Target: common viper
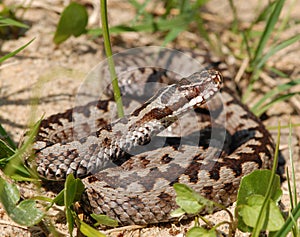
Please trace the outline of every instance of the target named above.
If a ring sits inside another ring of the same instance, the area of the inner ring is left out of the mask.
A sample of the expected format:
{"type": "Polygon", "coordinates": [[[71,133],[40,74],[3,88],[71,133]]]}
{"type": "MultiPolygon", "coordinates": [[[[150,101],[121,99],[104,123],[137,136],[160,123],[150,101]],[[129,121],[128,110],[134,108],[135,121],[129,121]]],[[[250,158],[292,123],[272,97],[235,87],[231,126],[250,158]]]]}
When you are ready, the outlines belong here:
{"type": "Polygon", "coordinates": [[[88,78],[96,75],[96,79],[88,81],[79,94],[89,94],[101,82],[105,92],[101,98],[76,107],[65,112],[53,115],[42,121],[34,146],[38,173],[47,179],[63,179],[70,173],[82,178],[86,189],[83,199],[83,207],[88,212],[103,213],[117,220],[123,225],[165,222],[171,220],[170,211],[176,209],[175,194],[172,185],[177,182],[187,184],[204,196],[227,206],[235,201],[238,187],[242,177],[255,169],[270,168],[274,149],[272,139],[260,120],[253,115],[234,95],[233,91],[227,87],[228,73],[224,65],[212,59],[207,51],[196,53],[186,53],[154,47],[132,49],[114,57],[120,79],[120,84],[125,108],[131,108],[130,115],[120,119],[110,119],[115,108],[110,85],[102,82],[110,78],[105,63],[94,69],[88,78]],[[219,69],[225,76],[225,84],[220,90],[221,76],[219,69]]]}

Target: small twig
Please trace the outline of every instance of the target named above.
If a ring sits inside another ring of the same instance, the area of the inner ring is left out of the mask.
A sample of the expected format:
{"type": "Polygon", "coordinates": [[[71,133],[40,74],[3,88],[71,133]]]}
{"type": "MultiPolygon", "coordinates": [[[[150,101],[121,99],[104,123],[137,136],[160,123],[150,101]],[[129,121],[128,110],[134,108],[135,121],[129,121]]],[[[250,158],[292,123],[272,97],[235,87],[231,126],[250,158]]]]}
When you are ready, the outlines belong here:
{"type": "Polygon", "coordinates": [[[243,61],[234,79],[235,83],[239,84],[237,83],[239,83],[241,79],[244,74],[245,71],[249,64],[249,59],[247,56],[243,61]]]}

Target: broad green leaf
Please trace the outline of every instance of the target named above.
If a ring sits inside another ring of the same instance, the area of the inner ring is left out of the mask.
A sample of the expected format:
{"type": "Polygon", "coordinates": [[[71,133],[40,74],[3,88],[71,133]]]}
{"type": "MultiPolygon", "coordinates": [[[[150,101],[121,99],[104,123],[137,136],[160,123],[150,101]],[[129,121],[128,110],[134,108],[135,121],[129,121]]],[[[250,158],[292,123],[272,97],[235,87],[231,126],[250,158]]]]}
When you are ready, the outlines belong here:
{"type": "MultiPolygon", "coordinates": [[[[260,195],[253,195],[249,197],[246,205],[242,205],[239,209],[239,213],[242,217],[245,224],[251,227],[255,227],[262,205],[264,201],[264,197],[260,195]]],[[[265,221],[263,226],[263,230],[274,231],[275,231],[279,230],[284,223],[284,219],[278,207],[274,201],[270,200],[269,203],[268,207],[265,213],[264,214],[264,218],[263,218],[265,221]]]]}
{"type": "Polygon", "coordinates": [[[176,200],[176,202],[186,213],[191,214],[196,214],[200,212],[204,207],[209,211],[212,210],[214,203],[205,198],[201,196],[185,184],[176,183],[173,186],[177,195],[176,200]]]}
{"type": "Polygon", "coordinates": [[[179,217],[183,216],[186,212],[181,208],[178,208],[170,213],[171,217],[179,217]]]}
{"type": "MultiPolygon", "coordinates": [[[[247,205],[248,198],[253,195],[260,195],[264,197],[267,191],[267,187],[268,187],[272,171],[268,170],[257,170],[247,175],[242,178],[242,179],[238,193],[237,200],[237,207],[238,212],[243,205],[247,205]]],[[[280,186],[280,179],[278,175],[276,175],[275,178],[274,182],[274,186],[272,188],[270,198],[277,204],[280,199],[282,192],[280,186]]],[[[241,217],[242,216],[238,216],[238,228],[244,232],[251,231],[252,228],[246,225],[241,217]]]]}
{"type": "Polygon", "coordinates": [[[81,197],[81,195],[84,189],[84,186],[80,179],[75,179],[73,174],[69,174],[67,177],[65,184],[64,193],[64,201],[66,209],[66,216],[68,224],[69,232],[70,233],[72,233],[74,226],[74,221],[75,223],[74,216],[74,212],[71,207],[72,207],[74,201],[78,200],[78,197],[81,197]]]}
{"type": "Polygon", "coordinates": [[[193,227],[187,232],[186,236],[189,237],[217,237],[217,234],[215,230],[214,229],[208,230],[205,229],[200,227],[193,227]]]}
{"type": "MultiPolygon", "coordinates": [[[[81,180],[79,179],[73,179],[74,177],[73,178],[69,178],[68,183],[64,185],[68,185],[68,189],[70,190],[71,188],[72,195],[71,192],[68,198],[68,204],[66,204],[70,206],[74,201],[79,201],[84,190],[84,186],[81,180]]],[[[65,189],[64,189],[53,199],[53,203],[57,204],[55,205],[63,206],[64,204],[64,197],[65,189]]]]}
{"type": "Polygon", "coordinates": [[[173,186],[175,190],[177,195],[176,200],[176,202],[186,213],[191,214],[195,214],[199,212],[203,207],[204,206],[199,203],[200,197],[200,196],[187,186],[182,184],[174,184],[174,186],[173,186]]]}
{"type": "Polygon", "coordinates": [[[58,195],[57,193],[57,196],[53,199],[53,203],[54,203],[59,206],[63,206],[64,204],[64,191],[65,193],[64,188],[61,192],[60,191],[58,195]]]}
{"type": "Polygon", "coordinates": [[[80,179],[75,179],[73,174],[69,174],[65,182],[64,195],[64,202],[66,209],[66,216],[68,224],[69,232],[70,233],[72,233],[74,225],[74,215],[75,215],[72,209],[71,209],[73,202],[79,200],[84,189],[84,186],[80,179]]]}
{"type": "Polygon", "coordinates": [[[85,235],[88,237],[105,237],[107,236],[103,234],[94,228],[90,226],[82,221],[80,221],[80,231],[85,235]]]}
{"type": "Polygon", "coordinates": [[[93,214],[95,213],[91,214],[91,217],[97,221],[97,224],[99,224],[107,226],[114,227],[118,226],[118,221],[114,220],[107,216],[102,214],[93,214]]]}
{"type": "MultiPolygon", "coordinates": [[[[247,198],[252,195],[258,194],[259,195],[265,196],[266,190],[268,186],[269,180],[270,182],[271,171],[269,170],[256,170],[242,178],[238,194],[237,201],[237,205],[242,204],[246,204],[247,202],[247,198]]],[[[271,199],[277,203],[280,199],[282,194],[282,191],[280,185],[280,178],[277,174],[275,177],[274,185],[272,190],[271,199]]]]}
{"type": "Polygon", "coordinates": [[[6,210],[6,211],[10,212],[14,209],[16,204],[20,199],[20,194],[17,187],[13,184],[7,183],[4,179],[0,178],[0,197],[1,201],[4,206],[6,210]]]}
{"type": "Polygon", "coordinates": [[[77,178],[78,179],[75,179],[73,174],[69,174],[67,177],[65,184],[65,193],[64,191],[65,197],[65,205],[66,207],[70,207],[74,202],[80,200],[82,193],[84,190],[84,186],[81,180],[77,178]]]}
{"type": "Polygon", "coordinates": [[[81,180],[82,179],[76,178],[74,182],[74,188],[75,190],[74,194],[74,198],[73,202],[78,201],[80,201],[82,196],[82,194],[84,190],[84,185],[81,180]]]}
{"type": "Polygon", "coordinates": [[[43,217],[44,217],[44,213],[39,209],[36,206],[36,202],[33,200],[31,200],[27,199],[20,202],[11,213],[10,217],[17,223],[21,225],[28,226],[32,226],[40,222],[43,217]]]}
{"type": "Polygon", "coordinates": [[[40,222],[44,215],[44,213],[36,207],[35,201],[31,200],[24,200],[19,203],[20,199],[20,194],[16,186],[7,182],[3,179],[0,178],[0,200],[5,210],[12,220],[21,225],[26,226],[32,226],[40,222]]]}
{"type": "Polygon", "coordinates": [[[86,32],[86,28],[88,21],[88,14],[84,6],[74,2],[72,2],[63,11],[56,30],[54,38],[54,43],[59,44],[61,43],[73,35],[73,36],[77,37],[86,32]]]}
{"type": "Polygon", "coordinates": [[[72,236],[72,234],[74,227],[75,220],[74,219],[73,212],[70,207],[66,207],[66,212],[65,210],[66,216],[66,217],[68,225],[68,229],[71,236],[72,236]]]}

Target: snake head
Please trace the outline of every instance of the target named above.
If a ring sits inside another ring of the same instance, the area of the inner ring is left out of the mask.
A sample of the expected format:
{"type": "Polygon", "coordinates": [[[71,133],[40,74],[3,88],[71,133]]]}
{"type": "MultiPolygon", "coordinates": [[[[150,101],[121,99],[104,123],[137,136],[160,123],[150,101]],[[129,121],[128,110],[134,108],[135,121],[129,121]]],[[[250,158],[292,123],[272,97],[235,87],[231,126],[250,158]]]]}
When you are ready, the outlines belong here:
{"type": "Polygon", "coordinates": [[[215,70],[204,70],[206,71],[197,72],[185,78],[182,78],[178,83],[170,85],[160,89],[156,94],[147,101],[140,107],[130,114],[135,118],[134,125],[129,128],[141,126],[152,121],[160,121],[164,124],[164,128],[170,125],[186,112],[196,107],[204,104],[218,92],[222,84],[222,77],[221,73],[215,70]]]}
{"type": "Polygon", "coordinates": [[[178,84],[178,89],[184,96],[188,101],[189,106],[199,106],[204,104],[217,93],[220,89],[223,83],[223,77],[220,72],[212,69],[210,70],[206,70],[199,72],[193,74],[186,78],[181,79],[178,84]]]}
{"type": "Polygon", "coordinates": [[[184,87],[186,85],[190,85],[192,86],[198,84],[214,83],[217,88],[220,89],[222,85],[223,81],[223,77],[221,73],[219,71],[212,69],[208,70],[204,70],[200,72],[197,72],[193,74],[186,78],[182,78],[179,82],[178,84],[184,87]]]}
{"type": "Polygon", "coordinates": [[[141,111],[150,111],[152,112],[147,113],[147,119],[143,118],[144,121],[148,121],[152,119],[161,120],[169,120],[172,124],[177,118],[177,117],[182,115],[189,110],[199,106],[203,105],[218,92],[222,85],[223,78],[220,72],[213,70],[204,70],[206,71],[197,72],[185,78],[182,78],[178,83],[170,85],[161,89],[150,99],[141,107],[136,110],[132,115],[138,116],[141,111]],[[146,110],[145,107],[152,108],[147,110],[146,110]]]}

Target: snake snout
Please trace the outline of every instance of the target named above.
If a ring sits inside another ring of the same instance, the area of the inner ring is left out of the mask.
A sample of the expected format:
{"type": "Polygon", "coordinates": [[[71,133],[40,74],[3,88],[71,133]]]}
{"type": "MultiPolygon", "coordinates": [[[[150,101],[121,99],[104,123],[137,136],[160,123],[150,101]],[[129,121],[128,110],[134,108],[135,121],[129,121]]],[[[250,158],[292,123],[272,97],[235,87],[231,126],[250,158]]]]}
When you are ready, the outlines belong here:
{"type": "Polygon", "coordinates": [[[218,71],[214,70],[209,70],[210,78],[211,76],[212,80],[214,83],[218,88],[219,89],[220,89],[223,83],[223,78],[222,74],[218,71]]]}

